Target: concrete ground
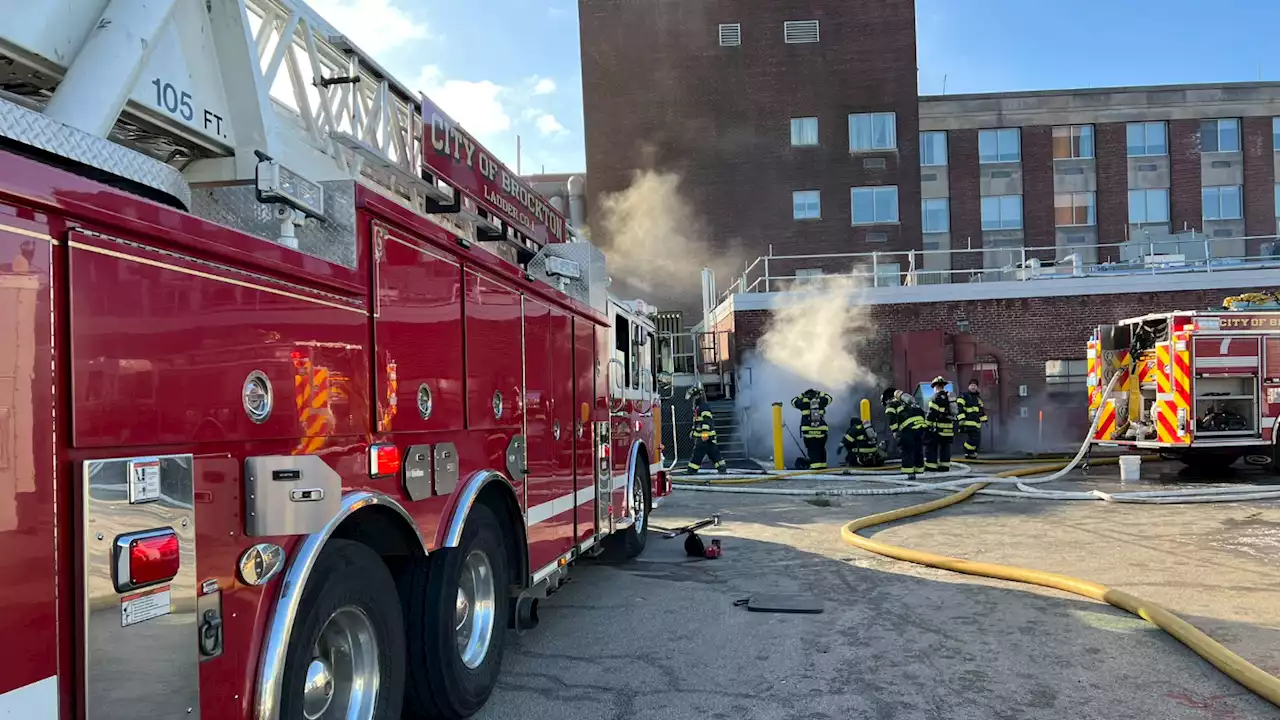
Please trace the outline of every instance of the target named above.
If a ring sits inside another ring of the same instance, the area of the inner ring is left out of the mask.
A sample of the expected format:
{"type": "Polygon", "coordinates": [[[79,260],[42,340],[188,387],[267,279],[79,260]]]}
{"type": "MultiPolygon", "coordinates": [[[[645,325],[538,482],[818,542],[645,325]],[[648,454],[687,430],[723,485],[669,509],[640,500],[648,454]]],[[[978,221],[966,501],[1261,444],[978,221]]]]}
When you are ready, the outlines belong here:
{"type": "MultiPolygon", "coordinates": [[[[569,585],[541,605],[542,627],[522,637],[510,636],[500,685],[480,718],[726,718],[1054,719],[1207,719],[1280,718],[1280,710],[1254,696],[1159,630],[1117,609],[1065,593],[914,566],[856,550],[840,539],[839,528],[849,519],[922,501],[926,495],[835,499],[830,506],[796,497],[676,492],[653,520],[672,527],[718,511],[724,524],[705,535],[722,539],[726,553],[718,560],[687,560],[680,541],[652,535],[642,558],[622,565],[582,564],[569,585]],[[733,602],[760,593],[794,593],[821,601],[823,615],[750,613],[733,602]]],[[[1280,502],[1145,506],[982,498],[871,532],[882,541],[962,557],[1062,572],[1109,584],[1163,604],[1263,669],[1280,675],[1280,502]]],[[[1052,487],[1126,489],[1268,480],[1251,469],[1199,479],[1164,464],[1143,467],[1149,482],[1119,487],[1116,467],[1102,467],[1052,487]]]]}

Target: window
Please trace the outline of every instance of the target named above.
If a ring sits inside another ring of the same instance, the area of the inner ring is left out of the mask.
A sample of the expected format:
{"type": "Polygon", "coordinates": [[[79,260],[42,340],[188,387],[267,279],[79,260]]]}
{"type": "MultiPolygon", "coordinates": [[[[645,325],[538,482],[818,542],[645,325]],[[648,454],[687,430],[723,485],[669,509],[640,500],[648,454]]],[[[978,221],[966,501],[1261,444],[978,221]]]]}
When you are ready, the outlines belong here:
{"type": "Polygon", "coordinates": [[[1052,128],[1052,150],[1054,159],[1090,158],[1094,157],[1093,125],[1078,125],[1076,126],[1057,126],[1052,128]]]}
{"type": "Polygon", "coordinates": [[[800,268],[795,271],[795,281],[797,285],[815,285],[821,282],[823,271],[821,268],[800,268]]]}
{"type": "Polygon", "coordinates": [[[920,133],[921,161],[921,166],[947,166],[947,135],[945,131],[930,131],[920,133]]]}
{"type": "Polygon", "coordinates": [[[1146,122],[1144,123],[1128,123],[1127,128],[1127,156],[1167,155],[1166,126],[1165,122],[1146,122]]]}
{"type": "Polygon", "coordinates": [[[1047,385],[1058,386],[1050,389],[1052,391],[1077,391],[1082,390],[1087,386],[1088,376],[1088,360],[1074,360],[1049,360],[1045,362],[1045,379],[1047,385]],[[1062,386],[1075,386],[1073,387],[1060,387],[1062,386]]]}
{"type": "Polygon", "coordinates": [[[619,314],[615,314],[614,332],[615,336],[615,353],[614,357],[620,361],[623,370],[622,375],[618,380],[623,388],[633,386],[635,374],[633,350],[631,346],[631,326],[629,320],[619,314]]]}
{"type": "Polygon", "coordinates": [[[934,233],[947,232],[949,228],[949,198],[930,198],[922,200],[922,225],[924,233],[934,233]]]}
{"type": "Polygon", "coordinates": [[[1200,131],[1201,148],[1202,152],[1236,152],[1240,150],[1240,131],[1238,119],[1210,119],[1201,122],[1200,131]]]}
{"type": "Polygon", "coordinates": [[[741,25],[736,23],[734,24],[719,24],[719,45],[724,47],[731,46],[739,46],[741,43],[741,25]]]}
{"type": "Polygon", "coordinates": [[[1159,223],[1169,223],[1169,202],[1167,189],[1150,189],[1146,190],[1129,190],[1129,223],[1134,224],[1159,223]]]}
{"type": "Polygon", "coordinates": [[[1004,128],[1002,129],[979,130],[979,151],[981,163],[1020,162],[1020,130],[1016,128],[1004,128]]]}
{"type": "Polygon", "coordinates": [[[793,219],[800,220],[819,219],[821,215],[820,208],[820,191],[816,190],[793,191],[793,219]]]}
{"type": "Polygon", "coordinates": [[[1280,219],[1280,184],[1275,184],[1275,215],[1277,219],[1280,219]]]}
{"type": "Polygon", "coordinates": [[[874,282],[876,287],[895,286],[901,286],[902,280],[901,263],[889,263],[881,262],[876,265],[874,277],[874,282]]]}
{"type": "Polygon", "coordinates": [[[1018,229],[1022,227],[1022,195],[1006,195],[1004,196],[989,196],[981,198],[981,217],[983,230],[993,230],[1018,229]]]}
{"type": "Polygon", "coordinates": [[[819,39],[819,22],[815,20],[807,20],[803,21],[790,21],[784,22],[784,41],[789,44],[800,43],[817,43],[819,39]]]}
{"type": "Polygon", "coordinates": [[[875,113],[853,114],[849,115],[849,138],[851,151],[886,150],[896,148],[896,113],[875,113]]]}
{"type": "Polygon", "coordinates": [[[791,142],[792,146],[814,146],[818,145],[818,119],[814,117],[791,118],[791,142]]]}
{"type": "Polygon", "coordinates": [[[852,224],[870,224],[897,223],[899,218],[898,213],[898,186],[880,186],[876,187],[851,188],[852,224]]]}
{"type": "Polygon", "coordinates": [[[1241,186],[1212,186],[1202,188],[1202,199],[1203,219],[1208,220],[1233,220],[1242,218],[1241,186]]]}
{"type": "Polygon", "coordinates": [[[1095,225],[1095,194],[1091,192],[1078,192],[1076,193],[1060,193],[1055,195],[1055,225],[1059,227],[1070,226],[1095,225]]]}
{"type": "Polygon", "coordinates": [[[1280,151],[1280,117],[1275,117],[1273,120],[1273,151],[1280,151]]]}

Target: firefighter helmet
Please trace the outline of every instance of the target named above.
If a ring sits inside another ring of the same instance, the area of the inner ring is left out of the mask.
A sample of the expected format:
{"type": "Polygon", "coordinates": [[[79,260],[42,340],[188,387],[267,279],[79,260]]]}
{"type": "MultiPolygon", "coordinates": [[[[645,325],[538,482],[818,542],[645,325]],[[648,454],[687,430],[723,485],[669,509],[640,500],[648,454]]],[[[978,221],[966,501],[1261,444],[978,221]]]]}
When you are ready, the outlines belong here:
{"type": "Polygon", "coordinates": [[[892,400],[896,393],[896,389],[891,387],[884,390],[881,396],[882,404],[886,405],[892,400]]]}
{"type": "Polygon", "coordinates": [[[942,376],[937,376],[931,381],[930,386],[935,388],[940,386],[945,387],[948,381],[942,376]]]}

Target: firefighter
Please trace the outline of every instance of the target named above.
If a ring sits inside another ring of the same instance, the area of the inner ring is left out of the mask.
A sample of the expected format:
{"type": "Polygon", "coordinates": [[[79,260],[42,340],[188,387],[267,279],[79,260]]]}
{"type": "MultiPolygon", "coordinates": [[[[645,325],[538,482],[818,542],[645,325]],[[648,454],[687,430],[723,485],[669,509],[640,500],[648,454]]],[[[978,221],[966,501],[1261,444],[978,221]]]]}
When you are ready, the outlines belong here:
{"type": "Polygon", "coordinates": [[[908,479],[914,479],[916,474],[924,472],[922,437],[925,426],[923,413],[911,397],[891,387],[884,391],[881,397],[889,427],[898,441],[902,456],[902,471],[907,474],[908,479]]]}
{"type": "Polygon", "coordinates": [[[924,465],[926,471],[948,471],[950,467],[951,446],[954,440],[955,417],[951,409],[951,399],[946,391],[947,380],[939,375],[930,384],[934,393],[928,405],[926,417],[927,422],[924,465]]]}
{"type": "Polygon", "coordinates": [[[977,379],[973,379],[968,383],[967,391],[959,396],[956,400],[959,429],[964,437],[965,459],[975,459],[980,446],[982,424],[989,422],[979,390],[979,383],[977,379]]]}
{"type": "Polygon", "coordinates": [[[856,416],[851,419],[849,427],[842,439],[841,444],[846,456],[848,466],[873,467],[878,467],[883,464],[884,458],[877,442],[874,430],[864,425],[860,417],[856,416]]]}
{"type": "Polygon", "coordinates": [[[816,408],[803,414],[800,423],[800,430],[809,463],[809,469],[820,470],[827,468],[827,444],[829,429],[826,423],[824,412],[816,408]]]}
{"type": "Polygon", "coordinates": [[[684,474],[696,474],[704,457],[710,458],[719,474],[727,473],[726,462],[722,457],[717,442],[717,433],[712,412],[706,409],[695,408],[696,417],[690,436],[694,441],[694,445],[691,457],[684,474]]]}
{"type": "Polygon", "coordinates": [[[832,400],[831,396],[825,392],[811,388],[792,399],[792,406],[802,412],[800,427],[801,435],[805,448],[809,468],[819,470],[828,468],[826,448],[829,432],[825,417],[825,410],[832,400]]]}

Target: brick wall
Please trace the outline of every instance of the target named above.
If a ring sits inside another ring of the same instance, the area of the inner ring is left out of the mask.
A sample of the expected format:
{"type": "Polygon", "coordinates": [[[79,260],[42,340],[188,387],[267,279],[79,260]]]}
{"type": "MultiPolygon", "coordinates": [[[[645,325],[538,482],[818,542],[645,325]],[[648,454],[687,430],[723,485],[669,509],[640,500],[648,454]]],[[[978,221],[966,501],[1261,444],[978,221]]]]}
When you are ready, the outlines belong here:
{"type": "MultiPolygon", "coordinates": [[[[1004,353],[1005,365],[1000,368],[1000,388],[985,391],[994,424],[998,407],[1004,409],[1005,437],[1019,424],[1018,407],[1027,406],[1034,417],[1042,409],[1065,434],[1083,433],[1087,426],[1084,394],[1062,397],[1045,392],[1045,361],[1084,358],[1086,341],[1096,326],[1155,311],[1219,307],[1223,297],[1259,288],[1243,288],[1236,290],[1189,291],[994,300],[877,305],[867,306],[875,330],[859,351],[859,361],[890,383],[895,373],[891,365],[894,336],[901,333],[940,331],[954,335],[959,320],[968,320],[970,332],[977,341],[1004,353]],[[1018,396],[1019,385],[1027,385],[1027,397],[1018,396]]],[[[735,346],[740,354],[754,350],[767,328],[770,311],[743,311],[735,314],[735,346]]]]}
{"type": "MultiPolygon", "coordinates": [[[[1276,234],[1274,151],[1271,117],[1244,117],[1243,122],[1244,202],[1246,234],[1250,236],[1272,235],[1276,234]]],[[[1247,250],[1248,254],[1257,255],[1261,250],[1261,241],[1253,240],[1247,250]]]]}
{"type": "Polygon", "coordinates": [[[1168,125],[1170,162],[1170,209],[1171,231],[1180,232],[1187,228],[1202,230],[1202,176],[1200,155],[1199,120],[1171,120],[1168,125]]]}
{"type": "MultiPolygon", "coordinates": [[[[948,180],[950,200],[950,233],[952,249],[982,248],[978,151],[978,131],[974,129],[949,131],[948,136],[948,180]]],[[[980,253],[965,253],[953,256],[953,269],[977,268],[982,266],[980,253]]]]}
{"type": "Polygon", "coordinates": [[[1052,247],[1056,245],[1054,214],[1053,165],[1051,139],[1052,126],[1043,126],[1022,127],[1022,159],[1024,230],[1025,244],[1029,247],[1052,247]]]}
{"type": "MultiPolygon", "coordinates": [[[[921,248],[914,0],[808,0],[801,6],[767,0],[579,0],[579,10],[587,165],[592,198],[627,188],[633,170],[650,168],[679,173],[694,209],[709,224],[711,242],[722,249],[741,241],[743,260],[765,254],[770,243],[778,254],[851,252],[921,248]],[[850,187],[877,184],[899,186],[899,225],[851,228],[850,187]],[[849,153],[848,115],[852,112],[896,112],[897,151],[870,155],[849,153]],[[822,220],[795,222],[792,217],[792,190],[821,190],[822,220]],[[818,117],[819,147],[793,148],[790,144],[790,117],[818,117]],[[783,21],[809,19],[820,22],[820,43],[784,44],[783,21]],[[741,23],[741,47],[719,47],[717,29],[719,23],[741,23]],[[868,231],[887,233],[886,242],[866,243],[868,231]],[[885,168],[866,167],[864,160],[883,158],[885,168]]],[[[653,297],[661,307],[672,306],[668,298],[653,297]]],[[[689,288],[696,306],[697,287],[689,288]]]]}
{"type": "MultiPolygon", "coordinates": [[[[1095,143],[1097,194],[1096,198],[1097,206],[1096,211],[1100,244],[1111,244],[1123,242],[1127,236],[1126,230],[1128,221],[1128,170],[1126,141],[1126,123],[1103,123],[1095,125],[1095,143]]],[[[1099,260],[1103,262],[1118,260],[1117,248],[1099,248],[1099,260]]]]}

